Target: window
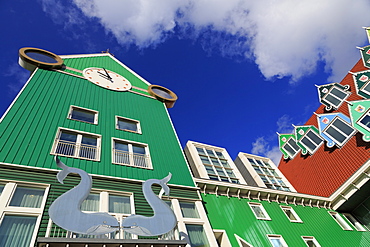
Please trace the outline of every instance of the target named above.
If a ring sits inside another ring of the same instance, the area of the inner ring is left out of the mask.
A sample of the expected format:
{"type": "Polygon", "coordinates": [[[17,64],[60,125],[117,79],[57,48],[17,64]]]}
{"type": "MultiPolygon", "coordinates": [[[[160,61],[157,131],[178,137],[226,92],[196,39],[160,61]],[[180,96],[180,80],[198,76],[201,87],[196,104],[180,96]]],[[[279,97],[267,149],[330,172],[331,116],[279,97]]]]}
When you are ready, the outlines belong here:
{"type": "Polygon", "coordinates": [[[113,163],[118,164],[133,166],[143,168],[147,168],[152,169],[151,165],[149,151],[148,147],[146,144],[130,142],[125,140],[115,139],[113,137],[113,163]]]}
{"type": "Polygon", "coordinates": [[[350,125],[340,118],[339,117],[335,117],[329,125],[324,129],[323,133],[325,134],[333,140],[340,146],[344,145],[353,135],[356,131],[355,129],[350,126],[350,125]]]}
{"type": "Polygon", "coordinates": [[[286,151],[290,158],[294,158],[298,153],[300,149],[298,145],[297,145],[295,140],[291,137],[290,137],[286,143],[282,146],[282,149],[286,151]]]}
{"type": "Polygon", "coordinates": [[[56,154],[64,156],[92,160],[100,160],[100,146],[101,136],[99,135],[83,132],[73,130],[65,129],[60,128],[58,131],[51,154],[56,154]]]}
{"type": "Polygon", "coordinates": [[[314,237],[310,236],[302,236],[302,238],[308,247],[320,247],[319,243],[317,241],[314,237]]]}
{"type": "Polygon", "coordinates": [[[366,231],[366,230],[362,225],[355,217],[348,213],[344,213],[343,215],[353,226],[357,231],[366,231]]]}
{"type": "Polygon", "coordinates": [[[282,237],[281,235],[267,235],[269,240],[273,247],[288,247],[288,246],[285,241],[282,237]]]}
{"type": "Polygon", "coordinates": [[[208,175],[209,179],[218,181],[236,183],[236,184],[240,183],[238,178],[235,175],[227,160],[223,154],[221,150],[215,150],[211,148],[207,147],[203,148],[204,147],[195,147],[208,175]]]}
{"type": "MultiPolygon", "coordinates": [[[[344,91],[338,87],[334,86],[327,92],[327,94],[322,97],[323,102],[324,101],[335,108],[336,109],[338,108],[349,95],[349,93],[344,91]]],[[[323,92],[325,90],[324,88],[323,92]]]]}
{"type": "Polygon", "coordinates": [[[292,207],[288,206],[281,206],[282,209],[285,214],[291,222],[302,222],[302,221],[297,214],[293,209],[292,207]]]}
{"type": "Polygon", "coordinates": [[[183,217],[188,218],[199,218],[199,215],[195,205],[195,203],[189,202],[179,202],[180,206],[183,217]]]}
{"type": "Polygon", "coordinates": [[[318,148],[320,147],[323,142],[323,140],[316,132],[311,129],[301,138],[300,142],[309,152],[311,154],[315,153],[318,148]]]}
{"type": "Polygon", "coordinates": [[[340,213],[329,211],[328,213],[332,216],[337,223],[341,226],[343,230],[353,230],[347,223],[339,214],[340,213]]]}
{"type": "Polygon", "coordinates": [[[370,108],[357,122],[359,125],[369,131],[370,131],[370,108]]]}
{"type": "Polygon", "coordinates": [[[136,120],[125,118],[117,116],[116,117],[116,127],[117,129],[127,131],[141,134],[140,122],[136,120]]]}
{"type": "Polygon", "coordinates": [[[43,185],[16,183],[10,182],[5,184],[0,185],[0,242],[0,246],[16,247],[20,246],[33,247],[36,239],[38,227],[40,223],[44,205],[46,200],[46,194],[48,190],[43,185]]]}
{"type": "Polygon", "coordinates": [[[289,191],[290,191],[289,187],[283,182],[282,178],[268,162],[264,160],[256,159],[258,158],[247,157],[247,158],[249,162],[260,177],[262,181],[263,181],[267,188],[280,190],[289,191]]]}
{"type": "Polygon", "coordinates": [[[243,239],[237,235],[235,234],[234,233],[235,238],[236,238],[239,245],[239,247],[253,247],[252,245],[248,243],[243,239]]]}
{"type": "Polygon", "coordinates": [[[88,109],[75,106],[71,106],[70,109],[69,113],[68,118],[74,120],[85,122],[93,124],[97,124],[98,120],[98,112],[93,110],[88,109]]]}
{"type": "Polygon", "coordinates": [[[370,95],[370,80],[368,82],[367,80],[367,84],[366,82],[361,88],[360,91],[362,91],[367,94],[370,95]]]}
{"type": "Polygon", "coordinates": [[[206,234],[202,225],[198,225],[186,224],[186,228],[187,232],[191,245],[191,246],[195,246],[210,247],[210,245],[207,239],[207,238],[206,234]]]}
{"type": "Polygon", "coordinates": [[[262,205],[263,204],[258,203],[254,203],[250,202],[248,203],[253,212],[257,219],[264,220],[271,220],[271,219],[262,205]]]}

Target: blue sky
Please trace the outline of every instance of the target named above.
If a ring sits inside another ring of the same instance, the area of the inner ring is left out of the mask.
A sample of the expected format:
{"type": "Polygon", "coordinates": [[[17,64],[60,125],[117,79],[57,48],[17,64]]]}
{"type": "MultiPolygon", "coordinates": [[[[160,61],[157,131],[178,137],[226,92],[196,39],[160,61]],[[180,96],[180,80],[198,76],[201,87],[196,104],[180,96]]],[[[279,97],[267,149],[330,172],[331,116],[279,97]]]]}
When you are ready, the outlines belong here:
{"type": "Polygon", "coordinates": [[[18,65],[18,49],[26,46],[42,48],[60,55],[69,54],[98,53],[108,49],[120,60],[151,83],[167,87],[178,95],[179,99],[174,108],[169,111],[183,147],[189,139],[226,148],[234,159],[240,151],[271,157],[276,163],[280,156],[276,132],[289,132],[292,124],[297,125],[305,123],[319,105],[315,84],[323,84],[340,81],[361,56],[356,47],[369,44],[362,26],[370,26],[370,1],[332,0],[323,1],[315,0],[249,1],[231,0],[227,1],[215,0],[131,0],[122,1],[110,0],[37,0],[0,1],[1,49],[0,94],[0,115],[5,112],[28,77],[28,72],[18,65]]]}

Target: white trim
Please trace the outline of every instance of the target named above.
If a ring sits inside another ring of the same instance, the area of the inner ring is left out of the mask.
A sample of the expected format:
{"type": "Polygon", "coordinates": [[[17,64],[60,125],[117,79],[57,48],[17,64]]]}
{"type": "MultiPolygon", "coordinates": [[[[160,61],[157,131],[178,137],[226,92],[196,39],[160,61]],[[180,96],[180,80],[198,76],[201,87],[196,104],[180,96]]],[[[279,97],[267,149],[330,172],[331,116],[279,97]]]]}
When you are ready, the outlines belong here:
{"type": "Polygon", "coordinates": [[[261,203],[249,202],[248,203],[248,204],[251,210],[255,216],[258,220],[271,220],[271,218],[269,216],[267,212],[261,203]],[[264,215],[264,217],[262,217],[258,216],[254,210],[253,211],[253,206],[257,207],[261,210],[264,215]]]}
{"type": "Polygon", "coordinates": [[[74,105],[71,105],[69,110],[67,118],[71,120],[83,122],[97,125],[98,123],[98,117],[99,113],[98,111],[86,108],[74,105]],[[82,109],[80,110],[88,111],[94,114],[95,114],[94,117],[94,121],[93,123],[77,119],[73,119],[72,117],[72,113],[73,109],[82,109]]]}
{"type": "Polygon", "coordinates": [[[332,108],[337,109],[341,106],[343,102],[345,102],[347,98],[348,98],[351,93],[347,91],[346,91],[339,87],[334,84],[333,85],[327,93],[321,98],[322,100],[323,101],[329,104],[332,108]],[[336,95],[332,93],[333,89],[337,89],[337,90],[342,92],[343,93],[347,95],[342,99],[337,96],[336,95]],[[330,101],[325,98],[329,95],[335,98],[341,102],[337,105],[334,104],[330,101]]]}
{"type": "Polygon", "coordinates": [[[313,236],[301,236],[303,240],[308,247],[312,246],[310,245],[308,245],[306,241],[307,239],[307,241],[312,240],[312,241],[315,245],[317,247],[321,247],[321,246],[313,236]]]}
{"type": "Polygon", "coordinates": [[[331,211],[327,211],[333,218],[343,230],[353,231],[353,230],[347,222],[342,218],[338,212],[331,211]]]}
{"type": "Polygon", "coordinates": [[[234,234],[235,237],[239,245],[239,247],[247,247],[244,245],[247,245],[249,247],[253,247],[252,245],[247,242],[239,236],[236,234],[234,234]]]}
{"type": "Polygon", "coordinates": [[[116,115],[115,118],[115,124],[116,129],[129,132],[140,134],[142,134],[140,122],[141,121],[129,118],[116,115]],[[124,120],[128,120],[129,122],[132,121],[130,122],[135,122],[136,124],[137,131],[134,131],[126,129],[120,129],[119,126],[118,122],[120,119],[124,120]]]}
{"type": "Polygon", "coordinates": [[[370,91],[363,90],[366,89],[364,88],[370,85],[370,80],[369,80],[358,90],[361,91],[363,93],[368,94],[366,95],[370,96],[370,91]]]}
{"type": "Polygon", "coordinates": [[[342,215],[346,218],[349,223],[358,231],[366,231],[366,230],[358,220],[352,215],[348,213],[343,213],[342,215]]]}
{"type": "Polygon", "coordinates": [[[267,234],[267,238],[269,239],[271,245],[274,247],[274,246],[271,241],[271,240],[276,239],[277,239],[281,242],[282,246],[283,247],[288,247],[288,246],[285,241],[283,237],[281,235],[271,234],[267,234]]]}
{"type": "Polygon", "coordinates": [[[300,148],[297,144],[297,140],[295,140],[292,136],[290,137],[289,137],[287,141],[283,144],[281,148],[286,152],[291,159],[292,159],[299,153],[300,149],[300,148]],[[293,155],[284,148],[286,145],[290,145],[288,146],[290,147],[296,152],[293,155]],[[292,139],[298,147],[298,149],[297,150],[288,142],[292,139]]]}
{"type": "Polygon", "coordinates": [[[370,132],[370,127],[367,126],[360,122],[365,118],[365,116],[369,115],[370,117],[370,107],[356,122],[357,124],[366,130],[370,132]]]}
{"type": "Polygon", "coordinates": [[[329,137],[332,140],[340,147],[344,145],[357,131],[356,129],[340,117],[336,115],[324,129],[322,132],[323,133],[329,137]],[[337,120],[338,120],[346,125],[352,129],[354,129],[353,130],[349,136],[340,129],[334,125],[332,124],[337,120]],[[345,137],[345,140],[342,142],[340,142],[335,138],[328,133],[326,131],[331,127],[333,128],[345,137]]]}
{"type": "Polygon", "coordinates": [[[232,246],[229,239],[227,234],[225,230],[221,229],[213,229],[213,232],[215,236],[217,242],[218,237],[221,237],[221,241],[219,247],[232,247],[232,246]],[[218,235],[220,236],[217,236],[218,235]]]}
{"type": "Polygon", "coordinates": [[[310,128],[301,138],[299,141],[299,143],[305,147],[312,156],[321,146],[324,142],[323,138],[320,135],[310,128]],[[308,135],[308,133],[311,131],[315,135],[322,141],[318,144],[315,143],[308,135]],[[315,149],[311,150],[311,148],[310,148],[302,142],[303,138],[306,138],[316,146],[315,149]]]}
{"type": "Polygon", "coordinates": [[[291,222],[303,223],[303,222],[293,208],[289,206],[286,206],[280,205],[280,207],[286,216],[289,220],[291,222]],[[290,219],[286,212],[286,210],[291,212],[292,214],[296,219],[297,220],[294,220],[290,219]]]}

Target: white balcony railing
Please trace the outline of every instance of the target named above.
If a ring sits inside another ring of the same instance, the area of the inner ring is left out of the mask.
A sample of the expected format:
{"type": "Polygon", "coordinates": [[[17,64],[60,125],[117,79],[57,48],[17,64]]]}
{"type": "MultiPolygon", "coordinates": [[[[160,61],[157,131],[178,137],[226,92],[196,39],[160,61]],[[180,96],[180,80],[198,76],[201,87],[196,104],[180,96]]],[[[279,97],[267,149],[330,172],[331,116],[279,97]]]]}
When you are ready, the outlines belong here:
{"type": "Polygon", "coordinates": [[[132,166],[144,168],[150,168],[149,155],[143,154],[132,153],[130,152],[114,149],[113,151],[114,153],[113,158],[114,156],[114,160],[113,163],[120,164],[130,165],[132,166]]]}
{"type": "Polygon", "coordinates": [[[66,156],[84,158],[94,160],[98,159],[97,158],[97,147],[95,146],[84,144],[80,144],[63,140],[57,140],[57,141],[54,153],[66,156]]]}

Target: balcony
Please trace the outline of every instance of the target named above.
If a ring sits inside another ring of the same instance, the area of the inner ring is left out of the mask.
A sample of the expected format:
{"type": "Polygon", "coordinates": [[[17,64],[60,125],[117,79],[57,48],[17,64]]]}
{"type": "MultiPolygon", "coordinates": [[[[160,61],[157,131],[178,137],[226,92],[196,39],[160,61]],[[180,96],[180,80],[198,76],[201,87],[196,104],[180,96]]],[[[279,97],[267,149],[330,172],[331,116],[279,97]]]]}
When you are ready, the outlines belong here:
{"type": "Polygon", "coordinates": [[[97,147],[95,146],[84,144],[76,144],[75,142],[71,142],[63,140],[57,140],[56,147],[54,153],[56,154],[65,156],[82,158],[92,160],[97,160],[97,147]]]}
{"type": "Polygon", "coordinates": [[[131,152],[114,149],[113,152],[113,156],[114,158],[113,163],[118,164],[128,165],[143,168],[151,168],[150,165],[149,155],[143,154],[133,153],[131,152]]]}

